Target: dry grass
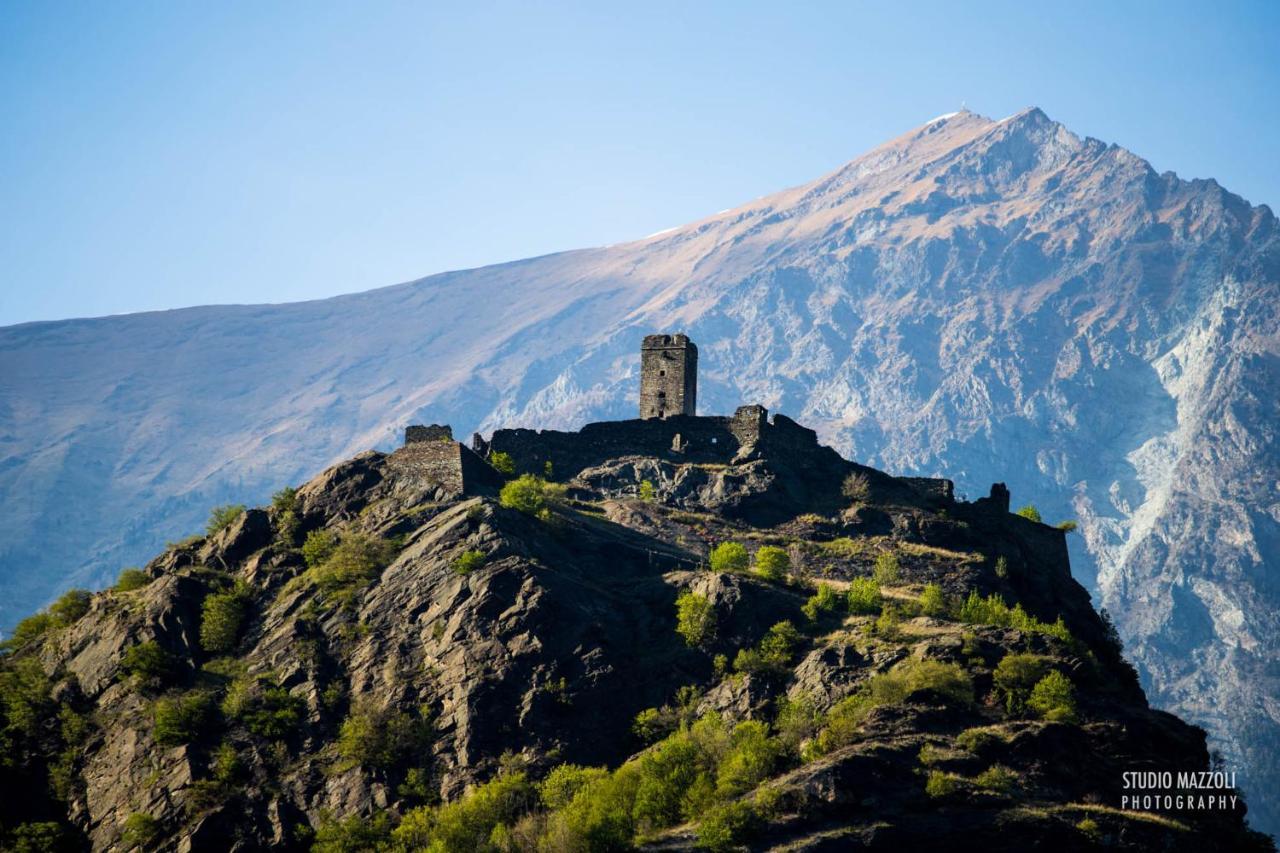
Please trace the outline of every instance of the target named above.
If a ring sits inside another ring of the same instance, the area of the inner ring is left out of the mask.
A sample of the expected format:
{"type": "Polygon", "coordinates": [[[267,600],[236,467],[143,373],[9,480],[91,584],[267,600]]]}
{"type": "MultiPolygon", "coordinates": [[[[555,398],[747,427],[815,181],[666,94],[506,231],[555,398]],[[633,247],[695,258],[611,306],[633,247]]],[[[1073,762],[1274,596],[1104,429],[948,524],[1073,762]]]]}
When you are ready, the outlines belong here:
{"type": "Polygon", "coordinates": [[[897,548],[901,553],[913,556],[960,562],[981,562],[983,558],[981,554],[969,552],[959,552],[933,546],[909,542],[901,542],[897,544],[897,548]]]}

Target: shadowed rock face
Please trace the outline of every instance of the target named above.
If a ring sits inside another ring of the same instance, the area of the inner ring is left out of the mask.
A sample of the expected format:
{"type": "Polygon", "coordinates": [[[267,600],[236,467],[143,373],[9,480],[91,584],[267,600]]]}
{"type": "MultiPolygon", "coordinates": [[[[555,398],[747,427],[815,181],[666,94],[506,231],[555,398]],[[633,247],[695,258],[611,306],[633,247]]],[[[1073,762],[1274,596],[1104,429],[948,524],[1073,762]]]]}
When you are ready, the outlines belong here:
{"type": "MultiPolygon", "coordinates": [[[[364,294],[296,305],[207,308],[0,329],[0,612],[8,625],[70,583],[97,584],[198,526],[212,503],[262,501],[276,488],[369,446],[390,447],[404,423],[450,420],[460,432],[511,426],[566,429],[635,413],[639,340],[655,329],[681,328],[699,343],[700,410],[730,412],[740,399],[754,400],[802,420],[848,457],[898,473],[951,476],[962,494],[978,495],[999,478],[1052,519],[1078,518],[1082,536],[1071,538],[1077,573],[1113,615],[1155,701],[1205,725],[1245,784],[1263,792],[1280,787],[1276,584],[1280,521],[1275,492],[1280,389],[1280,257],[1275,216],[1208,181],[1184,181],[1115,146],[1077,136],[1034,109],[998,122],[965,112],[923,125],[813,182],[645,240],[439,276],[364,294]]],[[[1255,814],[1274,831],[1280,816],[1259,796],[1255,814]]]]}
{"type": "MultiPolygon", "coordinates": [[[[524,515],[484,495],[461,494],[380,453],[367,452],[327,470],[298,491],[292,508],[250,509],[213,536],[170,548],[147,565],[148,585],[94,595],[85,614],[0,658],[0,680],[9,692],[19,673],[32,686],[34,722],[26,728],[6,703],[6,763],[0,766],[0,826],[57,820],[94,850],[118,849],[132,816],[151,816],[158,850],[299,849],[329,819],[385,813],[394,820],[425,802],[454,800],[517,761],[536,777],[562,763],[616,767],[645,746],[632,731],[637,712],[681,702],[690,715],[717,713],[731,723],[774,719],[785,696],[826,713],[883,673],[920,661],[959,666],[973,685],[975,703],[926,686],[872,711],[851,738],[807,759],[794,743],[774,768],[775,806],[755,829],[757,842],[801,849],[911,849],[927,844],[1021,850],[1066,833],[1078,849],[1261,850],[1267,846],[1244,829],[1244,810],[1185,813],[1163,822],[1118,811],[1122,772],[1129,770],[1200,770],[1210,763],[1202,731],[1147,705],[1142,689],[1069,569],[1062,531],[1006,513],[999,503],[955,501],[941,491],[847,462],[818,444],[762,444],[736,462],[715,464],[642,456],[603,460],[567,479],[568,500],[543,517],[524,515]],[[1046,623],[1060,618],[1072,637],[909,614],[897,628],[876,627],[874,615],[805,615],[815,577],[841,590],[888,551],[898,555],[900,575],[883,592],[906,609],[926,583],[958,602],[971,592],[998,595],[1046,623]],[[1008,715],[992,688],[994,667],[1011,653],[1033,654],[1067,674],[1077,693],[1079,723],[1008,715]],[[706,569],[710,545],[728,540],[785,547],[794,575],[786,583],[706,569]],[[782,619],[802,627],[788,660],[773,672],[726,673],[723,661],[757,644],[782,619]],[[1016,787],[995,793],[970,782],[940,800],[923,789],[929,767],[971,779],[995,764],[1016,775],[1016,787]],[[715,614],[702,645],[691,648],[677,632],[675,600],[686,591],[705,597],[715,614]],[[231,596],[243,618],[227,643],[210,652],[210,613],[231,596]],[[164,735],[161,708],[204,699],[206,711],[181,736],[164,735]],[[830,495],[852,471],[866,480],[860,504],[832,511],[830,495]],[[336,556],[352,543],[382,557],[360,572],[336,556]],[[996,733],[978,746],[956,747],[959,732],[984,725],[996,733]],[[324,530],[338,537],[338,551],[326,561],[312,551],[324,530]],[[137,667],[137,651],[147,645],[164,655],[161,669],[137,667]],[[921,749],[939,751],[926,767],[921,749]]],[[[653,838],[651,849],[692,850],[695,827],[676,825],[653,838]]]]}

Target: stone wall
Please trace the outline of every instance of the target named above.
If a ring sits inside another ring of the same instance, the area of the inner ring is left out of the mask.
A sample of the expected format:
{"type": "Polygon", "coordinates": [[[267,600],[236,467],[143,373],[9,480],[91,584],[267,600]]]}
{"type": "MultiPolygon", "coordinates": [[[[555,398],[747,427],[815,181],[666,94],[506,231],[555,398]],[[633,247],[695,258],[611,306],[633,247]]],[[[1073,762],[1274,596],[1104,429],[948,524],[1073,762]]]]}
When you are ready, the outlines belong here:
{"type": "Polygon", "coordinates": [[[502,477],[473,451],[452,439],[451,429],[448,425],[414,426],[406,428],[406,444],[388,457],[388,465],[395,474],[418,486],[438,489],[445,495],[488,493],[501,487],[502,477]]]}
{"type": "Polygon", "coordinates": [[[816,433],[779,414],[769,423],[767,410],[761,405],[741,406],[732,417],[675,415],[664,419],[644,419],[591,423],[575,433],[550,430],[497,429],[488,441],[477,435],[472,445],[481,457],[493,452],[510,453],[518,473],[544,474],[547,461],[551,463],[554,479],[566,480],[586,468],[624,456],[649,456],[677,463],[729,464],[744,446],[780,451],[792,455],[819,454],[834,467],[843,463],[835,452],[819,444],[816,433]]]}

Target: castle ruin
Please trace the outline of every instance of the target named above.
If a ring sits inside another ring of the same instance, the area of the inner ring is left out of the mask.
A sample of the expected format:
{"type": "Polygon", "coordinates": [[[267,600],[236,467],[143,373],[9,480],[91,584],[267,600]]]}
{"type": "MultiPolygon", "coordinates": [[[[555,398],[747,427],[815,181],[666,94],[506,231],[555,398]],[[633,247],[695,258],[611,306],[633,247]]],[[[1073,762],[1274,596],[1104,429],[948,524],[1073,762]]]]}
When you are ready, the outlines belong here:
{"type": "Polygon", "coordinates": [[[697,368],[698,351],[696,345],[684,334],[644,336],[641,349],[640,419],[662,419],[675,415],[695,416],[696,412],[697,368]]]}

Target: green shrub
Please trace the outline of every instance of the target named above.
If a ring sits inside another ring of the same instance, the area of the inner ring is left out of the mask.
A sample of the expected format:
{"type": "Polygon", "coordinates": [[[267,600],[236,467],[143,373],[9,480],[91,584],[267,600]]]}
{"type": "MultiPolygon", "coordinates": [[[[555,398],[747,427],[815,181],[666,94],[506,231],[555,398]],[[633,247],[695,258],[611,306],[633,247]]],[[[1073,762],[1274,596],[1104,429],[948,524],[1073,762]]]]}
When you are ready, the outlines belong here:
{"type": "Polygon", "coordinates": [[[1015,511],[1015,514],[1022,517],[1038,523],[1042,523],[1042,516],[1036,507],[1032,504],[1028,504],[1015,511]]]}
{"type": "Polygon", "coordinates": [[[874,706],[900,703],[913,694],[923,690],[929,690],[941,696],[947,703],[962,707],[970,707],[974,701],[973,685],[969,675],[959,665],[931,660],[908,660],[900,663],[888,672],[877,675],[868,680],[863,692],[874,706]]]}
{"type": "Polygon", "coordinates": [[[991,747],[1005,742],[1005,737],[1000,731],[988,726],[981,726],[967,729],[956,736],[956,747],[978,755],[991,747]]]}
{"type": "Polygon", "coordinates": [[[896,638],[902,617],[898,608],[890,603],[883,607],[881,612],[874,624],[875,634],[885,638],[896,638]]]}
{"type": "Polygon", "coordinates": [[[508,453],[499,451],[489,453],[488,461],[491,466],[500,473],[508,477],[513,476],[515,472],[515,465],[513,457],[508,453]]]}
{"type": "Polygon", "coordinates": [[[136,568],[124,568],[120,574],[114,587],[116,592],[129,592],[149,585],[152,579],[146,572],[136,568]]]}
{"type": "Polygon", "coordinates": [[[201,647],[206,651],[212,653],[222,653],[229,652],[235,647],[248,610],[249,598],[248,588],[240,581],[231,590],[207,595],[203,603],[200,637],[201,647]]]}
{"type": "Polygon", "coordinates": [[[822,724],[822,715],[817,711],[813,701],[806,696],[790,698],[785,696],[779,699],[774,724],[778,741],[788,752],[798,754],[802,743],[814,737],[818,732],[822,724]]]}
{"type": "Polygon", "coordinates": [[[76,622],[88,611],[91,600],[91,594],[88,590],[80,589],[72,589],[65,593],[49,606],[48,611],[53,621],[54,627],[66,627],[76,622]]]}
{"type": "Polygon", "coordinates": [[[815,594],[811,596],[802,608],[803,613],[811,621],[815,621],[821,616],[837,612],[840,608],[842,601],[831,585],[824,583],[819,583],[815,594]]]}
{"type": "Polygon", "coordinates": [[[20,747],[14,742],[37,737],[56,709],[50,697],[51,684],[39,660],[31,655],[18,660],[7,662],[0,670],[0,709],[4,725],[0,729],[0,747],[5,747],[0,754],[0,762],[11,760],[18,752],[20,747]]]}
{"type": "Polygon", "coordinates": [[[1027,708],[1045,719],[1053,721],[1075,722],[1077,718],[1077,709],[1075,697],[1075,689],[1068,677],[1058,670],[1052,670],[1035,685],[1027,702],[1027,708]]]}
{"type": "Polygon", "coordinates": [[[294,733],[305,717],[305,703],[303,699],[294,695],[286,688],[261,677],[253,678],[238,678],[232,683],[222,704],[222,710],[227,717],[242,724],[253,734],[266,739],[275,740],[283,739],[294,733]]]}
{"type": "Polygon", "coordinates": [[[932,770],[928,773],[925,789],[927,795],[932,798],[940,798],[948,796],[956,792],[960,786],[960,781],[957,776],[937,770],[932,770]]]}
{"type": "Polygon", "coordinates": [[[720,853],[725,853],[741,849],[742,844],[753,836],[761,823],[760,819],[751,804],[743,801],[736,801],[713,806],[699,821],[696,833],[696,844],[698,848],[720,853]]]}
{"type": "Polygon", "coordinates": [[[676,630],[684,639],[688,646],[693,647],[703,646],[714,637],[716,622],[715,608],[707,597],[690,591],[680,593],[676,601],[677,621],[676,630]]]}
{"type": "Polygon", "coordinates": [[[376,705],[371,700],[357,702],[341,726],[337,745],[339,754],[349,762],[368,768],[386,770],[398,765],[424,745],[430,730],[429,722],[424,715],[412,715],[396,709],[376,705]]]}
{"type": "Polygon", "coordinates": [[[653,502],[655,499],[655,489],[653,483],[646,479],[640,482],[638,489],[638,493],[639,499],[645,502],[653,502]]]}
{"type": "Polygon", "coordinates": [[[357,593],[375,579],[395,556],[395,543],[358,532],[352,532],[343,536],[323,563],[309,571],[309,575],[329,600],[341,605],[349,604],[357,593]]]}
{"type": "Polygon", "coordinates": [[[0,842],[3,842],[3,849],[9,853],[69,853],[80,850],[81,847],[64,825],[50,821],[18,823],[6,836],[0,828],[0,842]]]}
{"type": "Polygon", "coordinates": [[[189,743],[204,737],[216,721],[216,705],[211,694],[201,691],[194,691],[177,697],[160,699],[155,702],[153,708],[154,725],[153,734],[155,741],[162,746],[176,746],[189,743]]]}
{"type": "Polygon", "coordinates": [[[740,543],[732,541],[727,541],[719,544],[711,551],[709,560],[711,570],[716,572],[739,573],[746,571],[749,565],[749,556],[745,546],[740,543]]]}
{"type": "Polygon", "coordinates": [[[1021,715],[1026,712],[1027,702],[1035,686],[1049,670],[1049,659],[1041,655],[1010,653],[1000,660],[993,673],[993,683],[997,696],[1002,699],[1008,713],[1012,715],[1021,715]]]}
{"type": "Polygon", "coordinates": [[[452,569],[455,574],[464,576],[482,567],[486,561],[486,556],[483,552],[475,550],[467,550],[452,562],[452,569]]]}
{"type": "Polygon", "coordinates": [[[1007,767],[998,765],[993,765],[982,772],[974,779],[974,783],[981,788],[1001,793],[1011,793],[1017,785],[1018,779],[1017,775],[1007,767]]]}
{"type": "Polygon", "coordinates": [[[213,779],[221,785],[228,786],[239,780],[244,770],[244,765],[234,746],[227,742],[223,742],[214,753],[212,757],[211,767],[213,779]]]}
{"type": "Polygon", "coordinates": [[[1096,841],[1101,838],[1101,831],[1100,826],[1097,821],[1092,818],[1086,817],[1075,824],[1075,828],[1080,832],[1092,840],[1096,841]]]}
{"type": "Polygon", "coordinates": [[[549,518],[553,508],[561,501],[566,490],[563,485],[550,483],[531,474],[525,474],[503,485],[499,495],[499,503],[503,506],[545,520],[549,518]]]}
{"type": "Polygon", "coordinates": [[[1078,528],[1078,522],[1074,520],[1065,520],[1056,525],[1058,529],[1066,533],[1075,532],[1078,528]]]}
{"type": "Polygon", "coordinates": [[[783,580],[790,569],[790,558],[786,550],[777,546],[766,545],[759,548],[755,555],[754,570],[757,575],[766,580],[774,582],[779,582],[783,580]]]}
{"type": "Polygon", "coordinates": [[[751,790],[770,776],[778,765],[783,753],[782,743],[770,735],[768,726],[760,721],[746,721],[735,725],[731,736],[728,750],[720,760],[717,772],[716,787],[718,794],[725,797],[737,797],[751,790]]]}
{"type": "Polygon", "coordinates": [[[925,586],[921,594],[919,602],[922,613],[928,616],[944,616],[947,612],[947,602],[940,586],[936,584],[930,583],[925,586]]]}
{"type": "Polygon", "coordinates": [[[126,850],[134,848],[148,849],[158,841],[162,832],[162,827],[159,821],[151,815],[144,813],[133,813],[126,819],[120,841],[126,850]]]}
{"type": "Polygon", "coordinates": [[[846,602],[849,612],[857,614],[878,613],[882,605],[882,598],[879,586],[874,579],[860,577],[852,579],[846,595],[846,602]]]}
{"type": "Polygon", "coordinates": [[[461,799],[436,807],[419,807],[406,813],[401,823],[392,833],[393,842],[401,849],[443,851],[483,851],[504,849],[506,845],[490,843],[492,839],[509,839],[511,827],[538,803],[538,791],[523,771],[501,773],[492,780],[473,789],[461,799]]]}
{"type": "Polygon", "coordinates": [[[593,768],[570,764],[561,764],[554,768],[537,787],[543,804],[549,809],[556,810],[565,808],[583,788],[608,776],[608,771],[602,768],[593,768]]]}
{"type": "Polygon", "coordinates": [[[336,820],[327,815],[320,820],[310,847],[311,853],[362,853],[385,850],[391,838],[392,822],[386,812],[377,812],[368,818],[356,814],[341,820],[336,820]]]}
{"type": "Polygon", "coordinates": [[[2,645],[5,650],[9,651],[19,649],[36,640],[41,638],[50,628],[55,627],[53,618],[47,612],[41,612],[25,618],[18,622],[9,638],[4,641],[2,645]]]}
{"type": "Polygon", "coordinates": [[[995,575],[1000,579],[1006,579],[1008,576],[1008,562],[1005,556],[1001,556],[997,558],[994,568],[995,575]]]}
{"type": "Polygon", "coordinates": [[[1074,644],[1074,639],[1060,616],[1054,623],[1046,623],[1030,615],[1018,604],[1010,609],[1000,595],[994,592],[983,599],[974,589],[969,595],[958,611],[957,618],[964,622],[1014,628],[1029,633],[1039,633],[1055,637],[1067,643],[1074,644]]]}
{"type": "Polygon", "coordinates": [[[238,519],[245,511],[244,505],[238,504],[230,504],[212,508],[206,527],[206,536],[211,537],[228,527],[238,519]]]}
{"type": "Polygon", "coordinates": [[[296,539],[301,521],[298,516],[298,490],[290,486],[277,491],[272,498],[272,507],[274,511],[277,534],[284,543],[291,545],[296,539]]]}
{"type": "Polygon", "coordinates": [[[880,553],[877,557],[874,565],[873,576],[878,585],[885,586],[897,583],[901,577],[900,565],[897,555],[892,551],[880,553]]]}
{"type": "Polygon", "coordinates": [[[322,528],[309,532],[301,549],[306,565],[310,568],[318,567],[330,557],[337,545],[338,539],[337,534],[330,530],[322,528]]]}
{"type": "Polygon", "coordinates": [[[179,669],[178,659],[154,641],[148,641],[128,647],[122,656],[120,666],[122,673],[133,678],[137,686],[148,689],[154,689],[167,683],[175,677],[179,669]]]}
{"type": "Polygon", "coordinates": [[[787,672],[801,640],[800,634],[790,621],[783,621],[772,626],[755,649],[741,649],[735,658],[734,665],[735,671],[764,676],[781,676],[787,672]]]}
{"type": "Polygon", "coordinates": [[[867,501],[870,495],[870,479],[862,472],[853,472],[842,481],[841,494],[855,504],[867,501]]]}

